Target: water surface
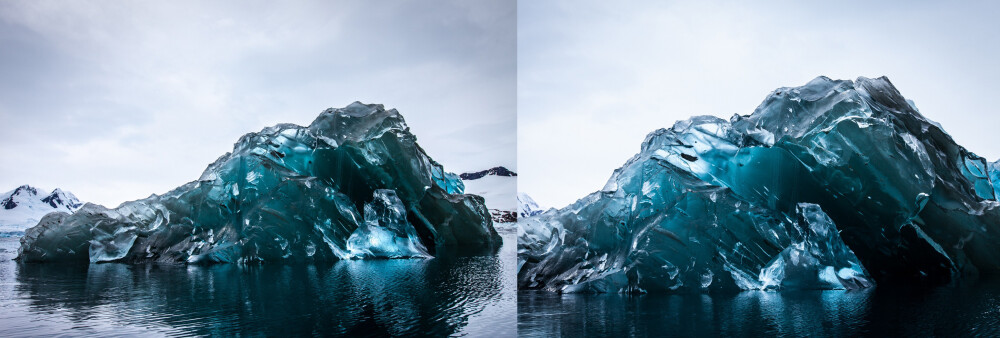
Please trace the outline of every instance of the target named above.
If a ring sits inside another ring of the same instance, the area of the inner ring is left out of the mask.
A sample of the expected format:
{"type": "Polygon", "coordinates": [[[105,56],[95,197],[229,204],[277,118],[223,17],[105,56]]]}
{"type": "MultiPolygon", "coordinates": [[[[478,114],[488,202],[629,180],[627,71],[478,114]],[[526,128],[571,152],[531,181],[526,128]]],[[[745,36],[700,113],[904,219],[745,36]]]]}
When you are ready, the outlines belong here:
{"type": "Polygon", "coordinates": [[[654,295],[565,295],[536,291],[520,291],[518,298],[518,332],[521,337],[646,336],[689,336],[694,337],[729,336],[1000,336],[1000,281],[981,281],[971,285],[928,289],[891,287],[879,287],[858,291],[790,291],[774,292],[754,291],[724,294],[654,295]]]}
{"type": "Polygon", "coordinates": [[[515,233],[506,231],[501,233],[505,243],[497,254],[448,258],[391,260],[345,261],[330,264],[241,266],[228,264],[210,266],[98,264],[75,266],[52,264],[20,264],[11,260],[16,254],[19,238],[0,238],[0,337],[30,336],[64,334],[74,336],[100,335],[143,336],[242,335],[257,336],[320,335],[381,336],[385,335],[484,336],[514,336],[516,332],[515,233]]]}

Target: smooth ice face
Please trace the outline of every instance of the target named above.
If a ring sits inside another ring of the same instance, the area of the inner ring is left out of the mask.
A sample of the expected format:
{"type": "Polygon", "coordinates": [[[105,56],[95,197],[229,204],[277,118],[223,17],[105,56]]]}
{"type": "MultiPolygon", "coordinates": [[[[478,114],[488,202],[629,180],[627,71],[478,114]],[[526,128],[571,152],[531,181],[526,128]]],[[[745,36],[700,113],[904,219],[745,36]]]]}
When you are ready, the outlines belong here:
{"type": "Polygon", "coordinates": [[[406,219],[406,209],[393,190],[381,189],[375,191],[373,200],[364,206],[365,222],[354,231],[347,241],[347,250],[350,258],[393,258],[416,257],[431,257],[420,241],[415,229],[406,219]]]}
{"type": "Polygon", "coordinates": [[[989,164],[989,178],[992,183],[994,194],[1000,199],[1000,160],[994,162],[989,164]]]}
{"type": "Polygon", "coordinates": [[[862,287],[872,282],[941,284],[966,276],[1000,272],[1000,213],[996,197],[997,167],[961,147],[935,123],[924,118],[885,78],[838,82],[821,76],[802,87],[777,89],[750,116],[734,116],[728,121],[708,116],[695,117],[649,134],[637,155],[615,171],[603,189],[567,207],[523,220],[519,237],[519,286],[559,291],[633,292],[702,289],[811,288],[820,289],[862,287]],[[809,224],[833,224],[838,231],[819,235],[797,230],[802,219],[809,224]],[[818,206],[804,208],[802,202],[818,206]]]}
{"type": "Polygon", "coordinates": [[[307,127],[284,123],[242,136],[233,149],[208,166],[200,178],[160,196],[125,203],[114,209],[88,203],[72,215],[57,213],[48,215],[24,235],[18,258],[23,261],[129,262],[154,261],[195,263],[330,260],[365,257],[422,257],[441,254],[446,250],[493,250],[501,243],[481,197],[463,194],[464,187],[458,176],[447,172],[423,151],[397,111],[356,102],[342,109],[327,109],[307,127]],[[387,240],[372,246],[375,236],[387,240]],[[349,238],[355,235],[360,239],[350,244],[349,238]]]}

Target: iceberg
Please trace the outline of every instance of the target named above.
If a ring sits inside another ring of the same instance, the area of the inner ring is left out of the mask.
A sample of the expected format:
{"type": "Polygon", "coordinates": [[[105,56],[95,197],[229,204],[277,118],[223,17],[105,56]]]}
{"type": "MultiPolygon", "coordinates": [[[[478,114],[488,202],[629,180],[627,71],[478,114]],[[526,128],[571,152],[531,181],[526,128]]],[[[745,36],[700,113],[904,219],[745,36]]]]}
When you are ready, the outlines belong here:
{"type": "Polygon", "coordinates": [[[18,259],[24,262],[159,262],[202,263],[249,263],[279,261],[329,261],[341,259],[431,257],[461,250],[496,250],[502,240],[494,228],[482,196],[466,195],[461,179],[430,158],[419,145],[400,114],[394,109],[386,110],[382,105],[354,103],[344,108],[324,110],[309,126],[281,124],[242,136],[231,151],[210,164],[199,179],[164,194],[124,203],[113,209],[89,203],[72,214],[57,212],[48,214],[22,236],[18,259]]]}
{"type": "Polygon", "coordinates": [[[679,292],[696,290],[851,289],[881,284],[941,285],[1000,271],[1000,204],[997,200],[998,167],[960,146],[936,123],[922,116],[913,102],[905,99],[887,78],[840,80],[819,77],[801,87],[775,89],[751,115],[735,115],[728,120],[700,115],[649,134],[636,155],[614,172],[604,188],[564,208],[520,220],[518,252],[518,283],[521,288],[566,292],[679,292]]]}

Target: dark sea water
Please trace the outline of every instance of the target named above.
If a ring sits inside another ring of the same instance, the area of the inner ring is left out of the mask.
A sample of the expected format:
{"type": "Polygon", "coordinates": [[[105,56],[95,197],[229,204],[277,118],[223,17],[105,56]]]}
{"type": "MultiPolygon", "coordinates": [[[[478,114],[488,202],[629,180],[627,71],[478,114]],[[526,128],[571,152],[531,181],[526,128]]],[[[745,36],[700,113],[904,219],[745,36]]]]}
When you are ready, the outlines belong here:
{"type": "Polygon", "coordinates": [[[524,337],[582,337],[586,336],[639,337],[685,336],[691,337],[740,336],[764,337],[781,336],[898,336],[915,337],[938,336],[1000,336],[1000,281],[983,281],[971,285],[928,289],[887,287],[878,287],[861,291],[842,291],[744,292],[727,294],[655,295],[560,295],[546,292],[523,291],[518,294],[518,335],[524,337]]]}
{"type": "Polygon", "coordinates": [[[324,265],[201,266],[100,264],[78,267],[53,264],[21,264],[12,261],[19,244],[16,238],[0,238],[0,337],[51,335],[88,336],[178,336],[225,335],[259,336],[318,335],[381,336],[388,335],[473,336],[514,336],[516,332],[516,233],[503,231],[504,245],[496,255],[448,258],[364,261],[345,261],[324,265]]]}

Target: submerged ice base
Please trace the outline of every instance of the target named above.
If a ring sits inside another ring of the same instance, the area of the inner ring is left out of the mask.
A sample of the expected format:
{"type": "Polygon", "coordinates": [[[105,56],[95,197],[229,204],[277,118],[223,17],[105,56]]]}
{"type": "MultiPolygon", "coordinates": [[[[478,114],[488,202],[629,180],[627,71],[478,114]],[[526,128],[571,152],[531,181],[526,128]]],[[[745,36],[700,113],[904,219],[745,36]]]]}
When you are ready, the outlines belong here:
{"type": "Polygon", "coordinates": [[[519,246],[519,287],[568,292],[638,292],[734,289],[851,289],[880,283],[941,284],[980,274],[1000,272],[1000,209],[997,201],[999,168],[959,146],[939,125],[923,117],[885,78],[838,82],[821,76],[802,87],[777,89],[750,116],[734,116],[728,121],[709,116],[694,117],[648,135],[639,153],[614,172],[604,188],[560,210],[553,210],[520,221],[519,246]]]}
{"type": "Polygon", "coordinates": [[[446,172],[422,150],[399,113],[376,105],[354,104],[342,109],[328,109],[307,127],[285,123],[243,136],[231,152],[222,156],[207,168],[200,178],[162,195],[125,203],[113,209],[89,203],[73,214],[51,213],[25,232],[17,258],[25,262],[48,261],[99,262],[142,262],[146,261],[208,263],[281,261],[314,261],[359,258],[429,257],[455,250],[494,250],[501,242],[481,197],[463,194],[464,186],[457,175],[446,172]]]}

